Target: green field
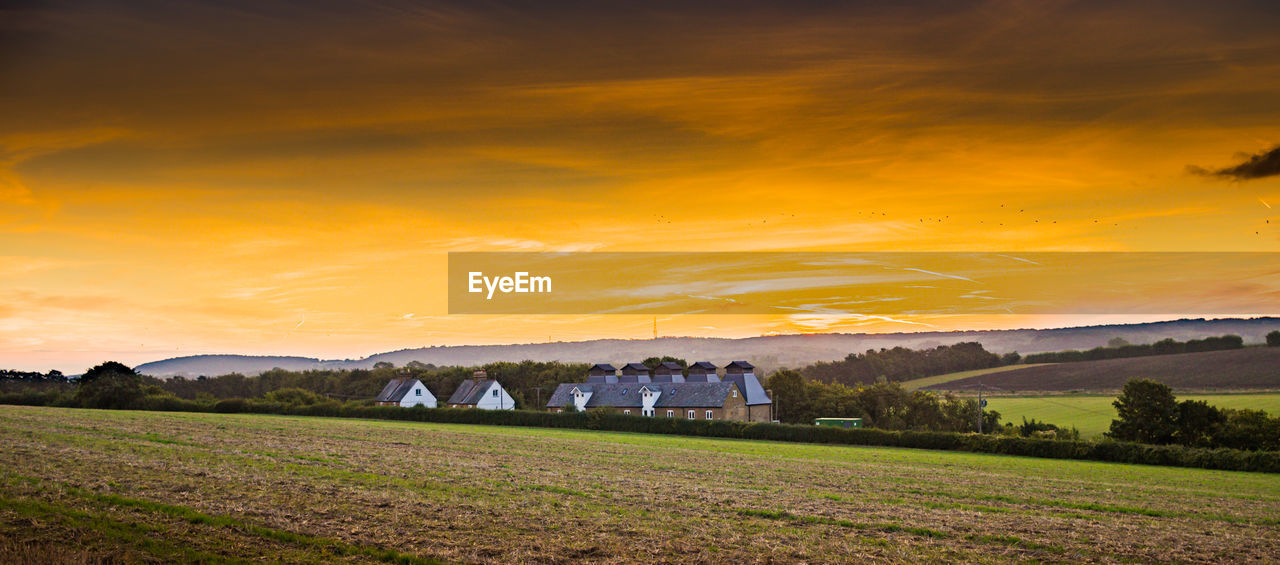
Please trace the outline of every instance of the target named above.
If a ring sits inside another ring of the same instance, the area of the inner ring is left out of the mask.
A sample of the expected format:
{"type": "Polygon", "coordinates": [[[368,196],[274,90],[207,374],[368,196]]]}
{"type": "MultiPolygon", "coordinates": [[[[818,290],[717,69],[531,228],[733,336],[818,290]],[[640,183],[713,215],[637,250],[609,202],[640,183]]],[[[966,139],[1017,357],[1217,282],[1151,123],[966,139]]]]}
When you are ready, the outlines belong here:
{"type": "MultiPolygon", "coordinates": [[[[1046,422],[1064,427],[1076,427],[1084,438],[1100,437],[1107,430],[1116,413],[1113,403],[1117,397],[1110,395],[1047,395],[1043,396],[1022,396],[988,397],[988,409],[998,411],[1003,422],[1021,423],[1023,417],[1046,422]]],[[[1199,394],[1177,395],[1178,400],[1203,400],[1214,406],[1225,408],[1266,410],[1269,414],[1280,414],[1280,393],[1242,393],[1209,395],[1199,394]]]]}
{"type": "Polygon", "coordinates": [[[1070,562],[1274,562],[1280,558],[1280,475],[1200,470],[916,450],[777,443],[602,432],[273,416],[103,411],[3,406],[0,414],[0,562],[195,561],[351,562],[630,563],[1070,562]]]}
{"type": "Polygon", "coordinates": [[[1040,366],[1044,364],[1020,364],[951,373],[929,377],[920,378],[902,382],[903,387],[908,390],[916,390],[922,388],[950,382],[967,378],[1008,371],[1040,366]]]}

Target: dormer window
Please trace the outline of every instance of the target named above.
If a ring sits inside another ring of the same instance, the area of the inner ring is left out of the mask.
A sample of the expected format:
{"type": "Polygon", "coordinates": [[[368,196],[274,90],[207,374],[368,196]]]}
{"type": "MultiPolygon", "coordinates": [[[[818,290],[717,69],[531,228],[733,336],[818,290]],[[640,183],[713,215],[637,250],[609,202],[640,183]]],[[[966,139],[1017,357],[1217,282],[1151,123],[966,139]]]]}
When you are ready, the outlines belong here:
{"type": "Polygon", "coordinates": [[[628,389],[624,388],[622,391],[622,395],[626,395],[628,391],[628,389]]]}

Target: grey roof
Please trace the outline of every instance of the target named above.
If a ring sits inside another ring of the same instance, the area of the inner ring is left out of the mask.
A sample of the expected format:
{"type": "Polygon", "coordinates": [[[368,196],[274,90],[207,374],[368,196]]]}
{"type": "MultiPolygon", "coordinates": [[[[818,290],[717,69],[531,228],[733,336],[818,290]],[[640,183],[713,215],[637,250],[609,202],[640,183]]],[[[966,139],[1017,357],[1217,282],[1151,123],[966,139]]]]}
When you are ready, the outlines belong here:
{"type": "Polygon", "coordinates": [[[375,399],[376,402],[400,402],[419,380],[408,378],[397,378],[390,381],[382,390],[375,399]]]}
{"type": "Polygon", "coordinates": [[[642,408],[641,390],[645,388],[662,391],[655,404],[655,408],[691,408],[722,407],[736,384],[728,382],[706,382],[686,383],[614,383],[602,384],[568,383],[559,385],[547,403],[546,407],[564,407],[572,404],[572,391],[575,387],[583,391],[592,393],[586,404],[587,408],[607,406],[611,407],[634,408],[642,408]]]}
{"type": "Polygon", "coordinates": [[[753,405],[770,404],[771,400],[758,379],[753,373],[733,373],[725,376],[724,381],[733,383],[743,392],[747,405],[753,405]]]}
{"type": "Polygon", "coordinates": [[[635,371],[649,373],[649,368],[642,363],[626,363],[622,368],[623,371],[635,371]]]}
{"type": "Polygon", "coordinates": [[[592,371],[596,371],[596,370],[608,372],[616,372],[617,369],[610,364],[606,363],[600,363],[592,366],[589,370],[592,371]]]}
{"type": "Polygon", "coordinates": [[[726,366],[726,370],[732,371],[734,369],[741,369],[748,372],[754,369],[753,365],[746,361],[734,361],[726,366]]]}
{"type": "Polygon", "coordinates": [[[657,368],[659,370],[667,370],[672,371],[679,372],[683,371],[683,367],[680,364],[673,361],[666,361],[659,364],[657,368]]]}
{"type": "MultiPolygon", "coordinates": [[[[643,373],[624,374],[611,382],[624,383],[648,383],[653,381],[647,372],[643,373]]],[[[610,382],[606,377],[606,383],[610,382]]]]}
{"type": "Polygon", "coordinates": [[[704,361],[700,361],[689,365],[689,369],[701,369],[713,372],[717,369],[716,365],[709,362],[704,361]]]}
{"type": "Polygon", "coordinates": [[[492,379],[468,379],[459,385],[458,389],[452,394],[446,404],[450,404],[473,405],[477,403],[485,392],[489,389],[490,385],[496,381],[492,379]]]}

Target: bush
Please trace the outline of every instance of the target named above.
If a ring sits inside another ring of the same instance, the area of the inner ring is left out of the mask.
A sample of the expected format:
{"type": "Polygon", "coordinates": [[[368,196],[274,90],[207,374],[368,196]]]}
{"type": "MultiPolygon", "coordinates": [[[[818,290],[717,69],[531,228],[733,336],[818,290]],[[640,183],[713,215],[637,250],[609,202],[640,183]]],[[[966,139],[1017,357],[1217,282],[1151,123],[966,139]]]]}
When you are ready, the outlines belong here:
{"type": "Polygon", "coordinates": [[[263,398],[268,402],[289,405],[309,405],[324,402],[326,398],[315,393],[304,389],[293,387],[280,389],[267,393],[263,398]]]}

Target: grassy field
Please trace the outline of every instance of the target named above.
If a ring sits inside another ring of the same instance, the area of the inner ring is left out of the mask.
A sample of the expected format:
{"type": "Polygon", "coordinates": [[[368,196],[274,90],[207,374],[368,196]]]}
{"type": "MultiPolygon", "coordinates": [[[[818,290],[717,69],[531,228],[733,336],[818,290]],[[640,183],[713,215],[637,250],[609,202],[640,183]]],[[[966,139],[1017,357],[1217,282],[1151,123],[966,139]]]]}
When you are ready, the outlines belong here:
{"type": "Polygon", "coordinates": [[[1042,364],[1025,364],[1023,365],[1010,365],[999,367],[958,372],[941,375],[910,380],[902,382],[903,387],[909,390],[914,390],[984,375],[1041,366],[1042,364]]]}
{"type": "MultiPolygon", "coordinates": [[[[1114,395],[1046,395],[1042,396],[1010,396],[988,397],[988,408],[999,412],[1003,422],[1021,423],[1023,417],[1042,421],[1065,427],[1075,426],[1085,438],[1097,437],[1109,429],[1110,422],[1115,418],[1114,395]]],[[[1177,395],[1178,400],[1203,400],[1214,406],[1226,408],[1266,410],[1269,414],[1280,414],[1280,393],[1242,393],[1213,395],[1195,394],[1177,395]]]]}
{"type": "Polygon", "coordinates": [[[1165,562],[1275,562],[1280,559],[1280,475],[1270,475],[912,450],[790,444],[599,432],[247,415],[97,411],[2,406],[0,421],[0,562],[94,561],[98,560],[348,562],[704,563],[997,562],[1020,561],[1165,562]]]}
{"type": "Polygon", "coordinates": [[[1244,349],[1080,362],[1044,364],[1033,366],[1022,365],[1018,370],[947,380],[927,386],[931,389],[961,390],[974,388],[978,382],[1012,392],[1090,392],[1119,391],[1129,379],[1152,379],[1169,385],[1177,391],[1280,391],[1280,347],[1248,347],[1244,349]]]}

